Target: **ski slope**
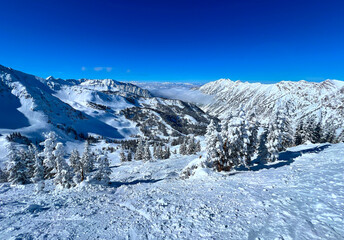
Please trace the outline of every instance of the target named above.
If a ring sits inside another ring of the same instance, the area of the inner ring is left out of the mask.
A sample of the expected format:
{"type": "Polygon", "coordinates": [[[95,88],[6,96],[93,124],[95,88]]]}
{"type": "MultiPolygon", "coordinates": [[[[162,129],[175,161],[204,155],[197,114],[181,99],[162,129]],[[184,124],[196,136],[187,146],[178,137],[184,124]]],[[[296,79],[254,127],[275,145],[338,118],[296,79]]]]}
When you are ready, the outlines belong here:
{"type": "Polygon", "coordinates": [[[178,176],[183,167],[199,156],[182,157],[174,154],[171,159],[152,162],[137,161],[120,164],[113,154],[111,184],[107,187],[96,185],[84,185],[71,189],[56,189],[52,183],[47,181],[45,193],[36,193],[34,184],[12,187],[7,183],[0,184],[0,239],[144,239],[344,239],[344,143],[333,145],[306,145],[293,148],[281,155],[282,161],[265,166],[253,166],[251,171],[239,170],[226,174],[204,171],[202,175],[198,175],[186,180],[181,180],[178,176]]]}

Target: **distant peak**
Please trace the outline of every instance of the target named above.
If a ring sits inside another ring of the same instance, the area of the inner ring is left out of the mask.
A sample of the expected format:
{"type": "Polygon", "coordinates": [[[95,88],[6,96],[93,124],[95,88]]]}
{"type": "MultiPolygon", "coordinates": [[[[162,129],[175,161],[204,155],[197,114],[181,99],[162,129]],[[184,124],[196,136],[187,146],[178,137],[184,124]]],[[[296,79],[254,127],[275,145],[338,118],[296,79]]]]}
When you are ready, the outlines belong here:
{"type": "Polygon", "coordinates": [[[47,80],[54,80],[56,79],[52,76],[50,76],[45,79],[47,80]]]}

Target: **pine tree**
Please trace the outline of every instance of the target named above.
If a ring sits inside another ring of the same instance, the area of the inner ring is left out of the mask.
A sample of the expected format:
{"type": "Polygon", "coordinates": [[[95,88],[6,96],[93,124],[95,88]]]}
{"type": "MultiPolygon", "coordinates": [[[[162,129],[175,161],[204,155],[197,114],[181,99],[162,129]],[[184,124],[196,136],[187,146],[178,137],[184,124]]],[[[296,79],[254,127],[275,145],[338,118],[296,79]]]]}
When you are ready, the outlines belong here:
{"type": "Polygon", "coordinates": [[[39,156],[38,151],[37,153],[37,149],[34,145],[33,147],[34,165],[33,182],[37,183],[44,180],[44,173],[43,158],[39,156]]]}
{"type": "Polygon", "coordinates": [[[270,123],[268,128],[268,132],[266,146],[268,151],[267,158],[267,162],[273,162],[277,160],[278,160],[278,158],[280,150],[283,150],[283,145],[280,143],[282,142],[281,137],[282,134],[279,128],[278,129],[278,124],[276,121],[270,123]]]}
{"type": "Polygon", "coordinates": [[[179,154],[184,155],[188,154],[187,153],[187,148],[185,140],[180,146],[179,150],[179,154]]]}
{"type": "Polygon", "coordinates": [[[81,181],[82,181],[86,178],[87,174],[91,172],[93,170],[94,166],[94,155],[91,151],[90,149],[90,145],[88,141],[86,141],[85,144],[85,146],[83,154],[81,158],[81,170],[82,168],[81,175],[81,181]]]}
{"type": "Polygon", "coordinates": [[[164,152],[164,159],[169,159],[171,155],[170,148],[169,146],[166,146],[164,152]]]}
{"type": "Polygon", "coordinates": [[[35,169],[35,165],[36,155],[38,154],[36,146],[32,144],[30,144],[27,151],[25,155],[27,168],[28,169],[27,176],[29,179],[33,178],[35,169]]]}
{"type": "Polygon", "coordinates": [[[35,151],[35,162],[34,167],[33,182],[36,183],[36,191],[39,192],[43,190],[45,185],[44,182],[44,173],[43,158],[38,155],[37,151],[35,151]]]}
{"type": "Polygon", "coordinates": [[[69,158],[69,161],[70,165],[75,173],[77,173],[81,174],[82,168],[81,159],[79,151],[77,149],[73,149],[69,158]]]}
{"type": "Polygon", "coordinates": [[[201,151],[201,146],[200,141],[198,141],[196,142],[195,151],[196,153],[201,151]]]}
{"type": "Polygon", "coordinates": [[[304,124],[302,120],[301,119],[297,126],[295,131],[295,135],[294,140],[295,145],[300,145],[304,143],[305,141],[306,136],[304,132],[304,124]]]}
{"type": "Polygon", "coordinates": [[[222,171],[224,164],[224,156],[222,143],[220,135],[217,130],[217,126],[213,120],[212,119],[209,125],[208,124],[207,130],[205,135],[206,147],[207,145],[206,165],[207,167],[214,168],[218,171],[222,171]]]}
{"type": "Polygon", "coordinates": [[[259,142],[258,137],[258,128],[259,124],[256,119],[256,117],[254,113],[250,114],[248,130],[250,134],[249,137],[249,143],[248,153],[251,158],[253,157],[253,156],[256,152],[257,151],[259,142]]]}
{"type": "Polygon", "coordinates": [[[70,188],[72,185],[72,181],[73,177],[72,172],[69,166],[66,162],[64,158],[65,153],[64,148],[62,143],[57,143],[55,150],[53,152],[54,157],[55,155],[56,165],[56,174],[54,178],[54,181],[56,185],[60,185],[64,188],[70,188]]]}
{"type": "Polygon", "coordinates": [[[127,155],[127,160],[128,162],[132,161],[132,153],[130,149],[127,155]]]}
{"type": "Polygon", "coordinates": [[[9,175],[7,180],[13,184],[23,184],[28,183],[27,174],[27,168],[23,159],[18,150],[15,146],[14,143],[10,143],[9,147],[8,148],[8,156],[7,154],[8,160],[8,168],[7,170],[9,175]]]}
{"type": "Polygon", "coordinates": [[[137,146],[134,159],[137,160],[142,160],[143,158],[143,149],[144,147],[142,139],[140,137],[140,139],[137,146]]]}
{"type": "Polygon", "coordinates": [[[104,151],[104,153],[98,157],[97,161],[99,165],[99,166],[94,175],[94,179],[104,184],[109,184],[110,180],[110,176],[112,172],[112,171],[109,166],[109,160],[107,155],[104,151]]]}
{"type": "Polygon", "coordinates": [[[269,154],[267,147],[267,141],[268,131],[268,127],[264,127],[264,131],[263,132],[260,136],[259,141],[258,151],[258,155],[260,163],[261,163],[265,164],[268,160],[267,161],[269,154]]]}
{"type": "Polygon", "coordinates": [[[55,132],[50,132],[45,134],[44,133],[45,139],[45,140],[42,145],[44,146],[43,152],[39,155],[45,159],[43,159],[43,163],[45,167],[45,177],[48,178],[52,177],[54,175],[54,171],[56,167],[56,164],[54,155],[52,154],[55,148],[56,144],[56,136],[55,132]]]}
{"type": "Polygon", "coordinates": [[[151,153],[149,146],[149,142],[147,141],[145,145],[143,155],[143,159],[144,161],[148,161],[152,160],[151,153]]]}
{"type": "Polygon", "coordinates": [[[120,161],[122,162],[126,162],[127,160],[127,158],[123,150],[120,152],[120,161]]]}

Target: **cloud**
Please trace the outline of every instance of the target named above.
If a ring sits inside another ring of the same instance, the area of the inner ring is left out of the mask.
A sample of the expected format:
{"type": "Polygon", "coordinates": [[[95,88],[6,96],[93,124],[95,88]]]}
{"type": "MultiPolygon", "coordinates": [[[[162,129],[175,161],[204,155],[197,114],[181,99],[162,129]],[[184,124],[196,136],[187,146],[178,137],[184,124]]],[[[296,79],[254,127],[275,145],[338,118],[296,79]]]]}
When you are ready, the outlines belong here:
{"type": "Polygon", "coordinates": [[[84,66],[82,66],[81,69],[82,71],[86,71],[86,67],[84,66]]]}
{"type": "Polygon", "coordinates": [[[143,83],[139,82],[132,82],[132,83],[150,91],[154,96],[173,99],[178,99],[187,102],[196,103],[205,105],[211,103],[213,100],[213,96],[202,93],[198,88],[201,85],[195,84],[184,83],[152,82],[147,82],[143,83]]]}
{"type": "Polygon", "coordinates": [[[104,68],[105,67],[94,67],[94,71],[102,71],[104,68]]]}
{"type": "Polygon", "coordinates": [[[104,70],[108,72],[111,72],[113,68],[111,67],[95,67],[93,68],[95,72],[96,70],[98,72],[99,71],[103,71],[104,70]]]}

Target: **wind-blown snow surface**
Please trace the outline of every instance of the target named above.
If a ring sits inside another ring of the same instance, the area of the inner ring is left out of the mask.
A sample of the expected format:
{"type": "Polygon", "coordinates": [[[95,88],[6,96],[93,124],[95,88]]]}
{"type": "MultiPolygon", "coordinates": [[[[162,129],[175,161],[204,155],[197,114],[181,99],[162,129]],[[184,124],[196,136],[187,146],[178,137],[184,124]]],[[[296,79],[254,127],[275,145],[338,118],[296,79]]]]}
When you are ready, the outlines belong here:
{"type": "Polygon", "coordinates": [[[344,143],[335,145],[305,146],[292,148],[281,156],[285,160],[264,167],[254,166],[251,171],[236,171],[228,175],[203,171],[187,181],[176,178],[181,169],[198,156],[186,157],[176,156],[168,160],[144,163],[140,161],[121,164],[113,159],[113,170],[111,187],[83,186],[68,190],[54,190],[50,182],[47,186],[50,192],[35,194],[33,185],[10,187],[8,183],[0,185],[0,239],[36,238],[45,239],[207,239],[344,239],[344,209],[344,143]]]}

